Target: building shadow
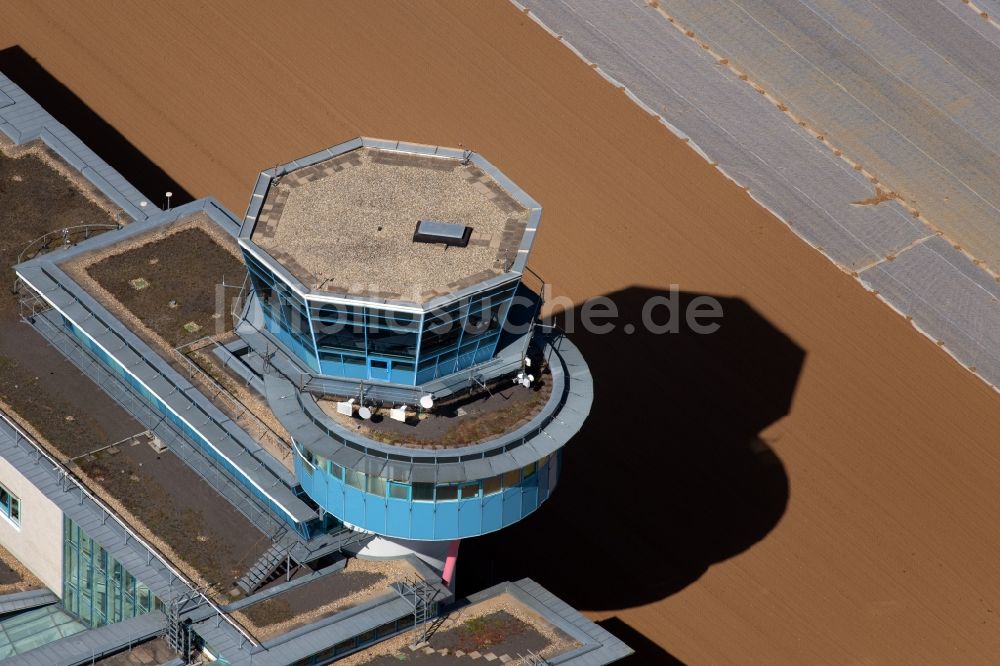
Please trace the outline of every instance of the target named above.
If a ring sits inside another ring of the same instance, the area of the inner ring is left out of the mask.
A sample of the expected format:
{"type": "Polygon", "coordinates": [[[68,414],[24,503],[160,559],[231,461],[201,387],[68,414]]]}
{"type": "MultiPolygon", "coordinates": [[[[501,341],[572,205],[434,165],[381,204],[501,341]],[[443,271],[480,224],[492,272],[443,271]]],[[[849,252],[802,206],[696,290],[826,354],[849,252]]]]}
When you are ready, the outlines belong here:
{"type": "Polygon", "coordinates": [[[616,616],[595,623],[621,640],[633,650],[633,654],[615,663],[624,666],[656,665],[665,666],[683,665],[684,663],[657,644],[616,616]]]}
{"type": "MultiPolygon", "coordinates": [[[[565,448],[563,473],[554,494],[532,516],[498,533],[463,541],[457,583],[463,595],[496,582],[531,577],[575,607],[585,610],[618,610],[658,601],[696,581],[711,565],[741,553],[765,537],[781,519],[789,498],[789,480],[780,459],[758,433],[788,413],[806,352],[742,300],[716,296],[724,312],[717,333],[696,335],[682,320],[678,333],[655,334],[642,326],[643,305],[652,299],[670,296],[665,292],[636,286],[608,295],[620,311],[613,331],[602,335],[585,331],[579,324],[580,312],[569,310],[559,319],[576,324],[570,338],[583,352],[593,374],[595,398],[592,411],[581,432],[565,448]]],[[[676,295],[680,316],[698,295],[683,292],[676,295]]],[[[656,307],[652,318],[662,325],[667,319],[665,307],[656,307]]]]}
{"type": "Polygon", "coordinates": [[[57,79],[21,47],[17,45],[0,50],[0,71],[20,87],[54,117],[147,197],[153,197],[151,203],[162,207],[165,203],[164,192],[173,192],[172,205],[180,205],[194,200],[191,194],[152,161],[111,125],[95,112],[72,91],[57,79]]]}

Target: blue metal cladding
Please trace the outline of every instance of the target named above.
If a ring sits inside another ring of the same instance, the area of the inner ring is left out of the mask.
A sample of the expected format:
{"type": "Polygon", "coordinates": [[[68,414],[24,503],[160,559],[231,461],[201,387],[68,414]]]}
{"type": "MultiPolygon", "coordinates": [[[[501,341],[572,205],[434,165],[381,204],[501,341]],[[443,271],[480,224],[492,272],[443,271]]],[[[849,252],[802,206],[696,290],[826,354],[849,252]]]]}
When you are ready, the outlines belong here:
{"type": "Polygon", "coordinates": [[[301,298],[271,269],[244,250],[251,283],[261,305],[267,330],[317,374],[418,386],[493,358],[519,280],[489,289],[428,312],[420,312],[301,298]]]}
{"type": "Polygon", "coordinates": [[[305,493],[328,512],[344,522],[384,536],[418,540],[451,540],[481,535],[507,527],[535,511],[548,497],[557,483],[559,471],[559,453],[512,473],[479,481],[440,485],[399,483],[343,469],[309,453],[296,450],[295,471],[305,493]],[[412,498],[421,485],[433,490],[432,499],[422,500],[412,498]],[[442,495],[453,499],[436,499],[442,495]]]}

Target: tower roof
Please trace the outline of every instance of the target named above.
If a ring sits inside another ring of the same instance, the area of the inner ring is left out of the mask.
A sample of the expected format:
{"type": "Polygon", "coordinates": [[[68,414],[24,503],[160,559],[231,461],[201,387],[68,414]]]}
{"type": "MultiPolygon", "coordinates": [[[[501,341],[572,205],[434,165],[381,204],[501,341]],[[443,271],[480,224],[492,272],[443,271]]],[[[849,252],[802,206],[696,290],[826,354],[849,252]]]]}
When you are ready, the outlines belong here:
{"type": "Polygon", "coordinates": [[[306,292],[421,304],[523,270],[540,216],[540,206],[480,155],[466,151],[361,138],[261,173],[240,237],[243,244],[271,256],[306,292]],[[420,221],[442,222],[459,230],[470,228],[467,246],[416,241],[415,230],[420,221]]]}

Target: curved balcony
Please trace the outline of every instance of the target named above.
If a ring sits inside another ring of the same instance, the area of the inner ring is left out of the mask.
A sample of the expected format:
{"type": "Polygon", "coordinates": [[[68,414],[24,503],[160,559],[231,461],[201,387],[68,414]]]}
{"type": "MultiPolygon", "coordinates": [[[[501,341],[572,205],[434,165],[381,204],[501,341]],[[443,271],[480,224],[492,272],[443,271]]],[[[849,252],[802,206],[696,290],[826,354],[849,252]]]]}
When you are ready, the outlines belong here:
{"type": "Polygon", "coordinates": [[[501,529],[529,515],[548,498],[558,481],[562,448],[582,426],[592,403],[591,375],[578,349],[564,337],[538,338],[550,368],[551,394],[538,413],[520,427],[495,438],[465,446],[428,450],[378,442],[348,428],[326,415],[310,394],[298,391],[292,382],[278,374],[265,376],[265,391],[272,410],[292,436],[296,451],[295,470],[304,491],[330,514],[358,528],[389,537],[424,540],[447,540],[474,536],[501,529]]]}

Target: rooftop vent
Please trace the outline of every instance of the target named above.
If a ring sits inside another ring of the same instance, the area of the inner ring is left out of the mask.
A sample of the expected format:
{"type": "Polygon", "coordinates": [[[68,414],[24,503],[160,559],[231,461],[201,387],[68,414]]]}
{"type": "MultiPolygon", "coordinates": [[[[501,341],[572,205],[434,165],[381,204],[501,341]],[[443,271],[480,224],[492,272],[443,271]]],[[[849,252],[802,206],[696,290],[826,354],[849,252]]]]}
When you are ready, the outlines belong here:
{"type": "Polygon", "coordinates": [[[413,242],[434,243],[442,243],[448,246],[463,247],[467,246],[473,229],[468,226],[456,223],[452,223],[436,220],[418,220],[413,237],[413,242]]]}

